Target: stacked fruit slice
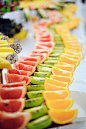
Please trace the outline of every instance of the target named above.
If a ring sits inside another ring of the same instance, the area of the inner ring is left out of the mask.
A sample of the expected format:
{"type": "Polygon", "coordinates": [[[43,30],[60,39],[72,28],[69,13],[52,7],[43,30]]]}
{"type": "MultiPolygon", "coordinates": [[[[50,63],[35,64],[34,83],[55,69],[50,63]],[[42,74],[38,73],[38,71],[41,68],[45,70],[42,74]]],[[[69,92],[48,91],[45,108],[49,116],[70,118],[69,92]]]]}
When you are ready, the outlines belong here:
{"type": "Polygon", "coordinates": [[[79,46],[78,42],[75,37],[71,35],[64,25],[60,26],[56,29],[57,33],[55,31],[51,29],[49,30],[51,33],[48,32],[47,26],[51,23],[50,19],[48,20],[40,20],[39,22],[35,23],[33,27],[34,35],[36,39],[36,42],[35,49],[30,51],[30,54],[26,57],[21,57],[14,65],[15,69],[11,70],[8,70],[8,74],[6,74],[6,78],[7,82],[19,82],[25,80],[28,85],[27,86],[27,90],[28,90],[27,94],[27,98],[25,101],[25,111],[30,112],[32,115],[31,120],[32,118],[32,122],[28,123],[27,127],[31,129],[40,128],[38,129],[45,128],[46,128],[51,125],[52,121],[55,123],[60,124],[65,124],[70,122],[76,118],[77,114],[77,109],[72,110],[68,110],[72,107],[74,101],[73,99],[69,99],[70,95],[70,91],[68,89],[69,85],[73,82],[73,73],[76,67],[79,63],[80,62],[79,57],[82,58],[81,49],[79,46]],[[74,52],[73,51],[71,47],[76,48],[74,52]],[[26,75],[33,75],[34,72],[34,76],[29,77],[26,75]],[[77,49],[80,49],[79,54],[77,49]],[[11,77],[14,76],[13,80],[11,77]],[[50,77],[50,74],[54,74],[52,75],[50,77]],[[64,50],[64,46],[66,47],[64,50]],[[76,56],[79,55],[78,57],[76,56]],[[48,116],[47,114],[48,111],[48,116]]]}

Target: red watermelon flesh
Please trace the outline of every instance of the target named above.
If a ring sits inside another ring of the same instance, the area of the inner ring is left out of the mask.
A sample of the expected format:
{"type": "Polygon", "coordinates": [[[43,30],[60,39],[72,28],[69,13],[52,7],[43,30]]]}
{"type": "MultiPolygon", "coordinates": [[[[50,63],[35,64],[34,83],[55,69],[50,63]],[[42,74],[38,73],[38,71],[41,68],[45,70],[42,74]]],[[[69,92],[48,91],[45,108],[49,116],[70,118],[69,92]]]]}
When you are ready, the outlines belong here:
{"type": "Polygon", "coordinates": [[[30,120],[31,118],[31,114],[29,112],[25,112],[11,113],[0,112],[0,128],[3,129],[23,129],[27,124],[30,120]]]}
{"type": "Polygon", "coordinates": [[[38,65],[40,61],[40,57],[20,57],[20,60],[27,61],[32,61],[37,62],[37,66],[38,65]]]}
{"type": "Polygon", "coordinates": [[[28,65],[27,65],[20,63],[15,63],[14,66],[15,69],[21,70],[30,71],[31,73],[31,74],[35,71],[35,67],[28,65]]]}
{"type": "Polygon", "coordinates": [[[6,100],[1,100],[0,103],[0,111],[8,112],[11,113],[15,113],[23,110],[25,104],[25,100],[22,98],[20,99],[6,100]]]}
{"type": "Polygon", "coordinates": [[[10,88],[17,87],[26,86],[26,81],[21,81],[23,82],[18,82],[5,84],[1,84],[0,87],[1,88],[10,88]]]}
{"type": "Polygon", "coordinates": [[[19,70],[15,69],[9,69],[6,71],[10,74],[16,74],[20,75],[29,76],[30,75],[30,71],[19,70]]]}
{"type": "Polygon", "coordinates": [[[46,60],[48,55],[45,53],[41,53],[39,54],[31,54],[29,55],[28,53],[28,56],[33,56],[31,57],[40,56],[41,60],[40,63],[42,63],[46,60]]]}
{"type": "Polygon", "coordinates": [[[5,79],[7,83],[14,83],[19,82],[26,81],[26,84],[29,84],[31,80],[31,77],[22,75],[12,74],[6,74],[5,72],[5,79]]]}
{"type": "Polygon", "coordinates": [[[0,98],[4,100],[11,99],[17,99],[25,97],[26,91],[26,86],[22,87],[18,87],[8,88],[0,88],[0,98]]]}
{"type": "Polygon", "coordinates": [[[29,65],[35,67],[37,66],[37,62],[31,61],[26,61],[18,60],[17,62],[27,65],[29,65]]]}

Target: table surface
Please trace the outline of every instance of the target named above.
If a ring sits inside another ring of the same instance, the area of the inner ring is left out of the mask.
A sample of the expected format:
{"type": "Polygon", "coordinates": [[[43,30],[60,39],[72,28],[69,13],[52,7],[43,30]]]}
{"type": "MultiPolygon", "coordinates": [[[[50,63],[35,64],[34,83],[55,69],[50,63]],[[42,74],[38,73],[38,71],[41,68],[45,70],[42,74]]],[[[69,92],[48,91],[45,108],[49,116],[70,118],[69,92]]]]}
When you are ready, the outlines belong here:
{"type": "MultiPolygon", "coordinates": [[[[76,11],[75,15],[80,17],[81,19],[80,25],[75,29],[71,31],[71,34],[75,35],[79,41],[82,46],[82,49],[83,57],[79,65],[76,69],[73,76],[74,78],[74,79],[73,83],[69,86],[69,90],[71,91],[75,91],[84,92],[86,93],[86,42],[85,27],[85,12],[84,14],[85,8],[85,4],[83,4],[79,1],[81,0],[76,0],[76,3],[78,7],[77,12],[76,11]]],[[[21,19],[22,23],[23,21],[24,26],[29,32],[26,38],[27,39],[25,39],[22,41],[20,43],[22,47],[23,48],[21,53],[18,55],[19,57],[22,56],[27,56],[28,53],[29,55],[29,51],[35,48],[34,47],[35,42],[32,30],[32,23],[30,21],[26,23],[23,20],[23,16],[22,12],[19,12],[18,18],[15,17],[17,16],[15,12],[13,17],[13,14],[9,14],[12,15],[11,19],[14,18],[16,18],[19,23],[19,19],[21,19]]],[[[65,126],[59,127],[57,128],[60,129],[86,129],[86,120],[85,122],[77,123],[65,126]]],[[[10,17],[6,15],[5,15],[4,17],[10,17]]],[[[54,129],[56,129],[55,127],[54,129]]]]}

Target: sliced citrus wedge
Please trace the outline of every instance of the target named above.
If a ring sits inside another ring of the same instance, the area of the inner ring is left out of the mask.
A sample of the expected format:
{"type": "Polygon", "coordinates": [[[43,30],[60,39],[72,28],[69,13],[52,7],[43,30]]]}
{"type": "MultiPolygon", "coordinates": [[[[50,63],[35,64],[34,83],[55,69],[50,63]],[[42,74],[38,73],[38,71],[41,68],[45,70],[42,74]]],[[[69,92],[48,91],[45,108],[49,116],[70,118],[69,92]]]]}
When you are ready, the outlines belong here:
{"type": "Polygon", "coordinates": [[[52,100],[65,99],[69,99],[70,95],[70,91],[68,90],[63,90],[59,91],[43,91],[43,97],[46,101],[49,100],[51,101],[52,100]]]}
{"type": "Polygon", "coordinates": [[[72,58],[67,57],[63,55],[60,56],[60,61],[70,64],[77,66],[79,65],[80,61],[72,58]]]}
{"type": "Polygon", "coordinates": [[[63,110],[70,109],[72,106],[74,102],[74,99],[64,99],[62,100],[58,100],[46,101],[46,104],[48,108],[52,110],[52,109],[55,110],[63,110]]]}
{"type": "Polygon", "coordinates": [[[72,122],[77,116],[78,114],[78,110],[76,109],[72,109],[74,110],[49,110],[48,113],[52,121],[57,124],[64,124],[72,122]]]}
{"type": "Polygon", "coordinates": [[[51,75],[50,78],[60,81],[64,82],[68,82],[69,84],[70,85],[73,81],[74,78],[72,77],[60,76],[55,75],[51,75]]]}
{"type": "Polygon", "coordinates": [[[52,72],[54,75],[67,76],[68,77],[73,76],[73,72],[71,72],[64,70],[61,69],[56,67],[52,67],[52,72]]]}
{"type": "Polygon", "coordinates": [[[75,70],[74,66],[69,66],[71,65],[67,66],[69,65],[57,65],[55,64],[54,66],[63,70],[69,71],[70,72],[74,72],[75,70]]]}
{"type": "Polygon", "coordinates": [[[72,58],[78,60],[80,60],[80,57],[77,55],[72,55],[64,53],[62,55],[66,56],[67,57],[72,58]]]}
{"type": "Polygon", "coordinates": [[[66,90],[68,88],[66,87],[58,86],[45,82],[44,85],[44,89],[47,91],[53,91],[62,90],[66,90]]]}
{"type": "Polygon", "coordinates": [[[45,82],[46,82],[50,84],[58,86],[67,87],[69,86],[67,82],[63,82],[50,78],[45,78],[45,82]]]}

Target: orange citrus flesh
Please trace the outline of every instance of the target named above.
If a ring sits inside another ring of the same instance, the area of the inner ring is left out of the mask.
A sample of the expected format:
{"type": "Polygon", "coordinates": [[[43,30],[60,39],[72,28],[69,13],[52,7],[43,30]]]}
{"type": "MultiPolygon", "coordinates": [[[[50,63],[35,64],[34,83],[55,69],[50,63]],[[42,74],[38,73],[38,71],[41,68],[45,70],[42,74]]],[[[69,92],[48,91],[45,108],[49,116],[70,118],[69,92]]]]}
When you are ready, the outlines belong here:
{"type": "Polygon", "coordinates": [[[78,60],[80,60],[80,57],[77,55],[72,55],[64,53],[61,55],[71,58],[78,60]]]}
{"type": "Polygon", "coordinates": [[[59,86],[68,87],[68,83],[67,82],[63,82],[53,79],[49,78],[45,78],[45,82],[46,82],[53,85],[59,86]]]}
{"type": "Polygon", "coordinates": [[[74,101],[73,97],[72,99],[68,99],[58,100],[46,101],[46,104],[48,108],[52,110],[52,109],[55,110],[63,110],[70,109],[73,105],[74,101]]]}
{"type": "Polygon", "coordinates": [[[77,66],[79,65],[80,61],[78,60],[74,60],[76,59],[71,58],[61,55],[60,57],[60,61],[70,64],[77,66]]]}
{"type": "Polygon", "coordinates": [[[72,65],[64,62],[58,61],[57,60],[57,65],[66,65],[71,66],[75,68],[76,68],[75,65],[72,65]]]}
{"type": "Polygon", "coordinates": [[[52,67],[52,73],[55,75],[67,76],[68,77],[73,76],[73,72],[71,72],[64,70],[61,69],[56,67],[52,67]]]}
{"type": "Polygon", "coordinates": [[[68,90],[63,90],[59,91],[43,91],[43,96],[46,101],[49,100],[51,101],[52,100],[65,99],[69,99],[70,95],[70,91],[68,90]]]}
{"type": "Polygon", "coordinates": [[[60,76],[54,75],[49,76],[53,79],[64,82],[68,82],[69,84],[70,85],[73,81],[74,78],[72,77],[60,76]]]}
{"type": "Polygon", "coordinates": [[[57,124],[64,124],[68,123],[72,121],[76,118],[78,114],[78,110],[76,109],[72,109],[74,110],[49,110],[48,113],[51,119],[51,120],[57,124]]]}
{"type": "Polygon", "coordinates": [[[56,85],[45,82],[44,85],[45,92],[46,91],[53,91],[62,90],[66,90],[67,88],[68,87],[56,86],[56,85]]]}
{"type": "Polygon", "coordinates": [[[74,66],[70,66],[69,64],[69,66],[65,65],[57,65],[55,64],[54,66],[63,70],[69,71],[70,72],[74,72],[75,69],[74,66]]]}

